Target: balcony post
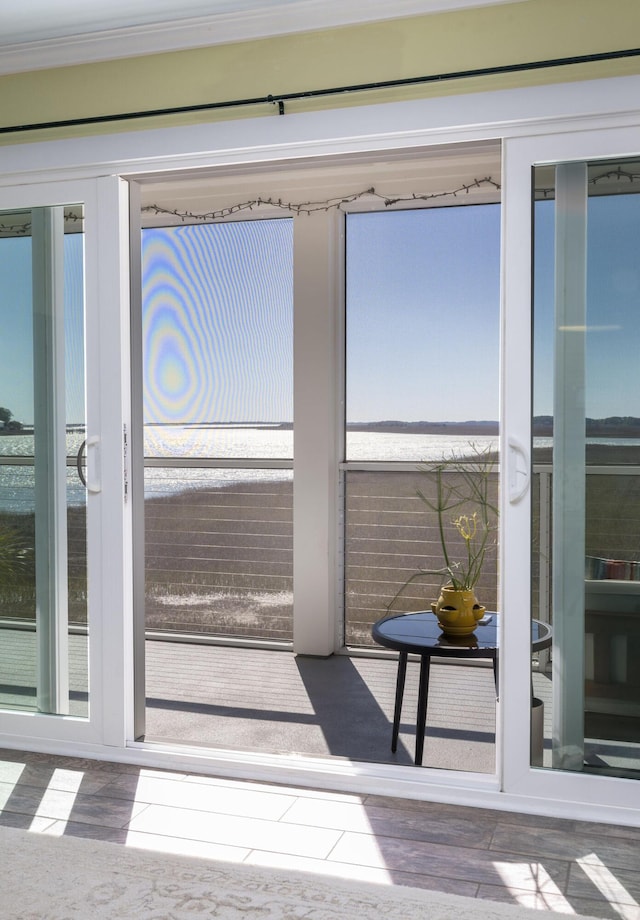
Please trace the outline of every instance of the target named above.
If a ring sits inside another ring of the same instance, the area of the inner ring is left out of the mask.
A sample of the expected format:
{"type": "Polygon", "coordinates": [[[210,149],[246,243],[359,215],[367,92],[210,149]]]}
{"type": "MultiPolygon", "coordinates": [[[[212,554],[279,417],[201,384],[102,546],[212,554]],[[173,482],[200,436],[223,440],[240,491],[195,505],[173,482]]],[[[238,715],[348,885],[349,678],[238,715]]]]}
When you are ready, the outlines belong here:
{"type": "Polygon", "coordinates": [[[293,560],[294,606],[293,644],[295,653],[325,657],[333,653],[338,645],[337,561],[338,465],[340,454],[342,371],[339,356],[340,316],[343,297],[342,270],[343,215],[335,211],[320,211],[296,220],[294,234],[294,461],[293,518],[294,547],[293,560]]]}

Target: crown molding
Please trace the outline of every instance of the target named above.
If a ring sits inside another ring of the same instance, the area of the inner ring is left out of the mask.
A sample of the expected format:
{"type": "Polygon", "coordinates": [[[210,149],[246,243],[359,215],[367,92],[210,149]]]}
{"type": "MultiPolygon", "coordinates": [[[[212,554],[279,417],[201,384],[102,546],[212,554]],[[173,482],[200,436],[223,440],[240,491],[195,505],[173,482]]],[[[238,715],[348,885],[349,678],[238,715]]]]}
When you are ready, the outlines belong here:
{"type": "MultiPolygon", "coordinates": [[[[175,51],[380,21],[507,3],[522,3],[530,0],[394,0],[393,4],[386,0],[292,0],[283,4],[272,1],[265,6],[244,8],[240,10],[121,28],[102,29],[86,33],[45,38],[0,45],[0,75],[175,51]]],[[[34,35],[43,34],[34,28],[34,35]]]]}

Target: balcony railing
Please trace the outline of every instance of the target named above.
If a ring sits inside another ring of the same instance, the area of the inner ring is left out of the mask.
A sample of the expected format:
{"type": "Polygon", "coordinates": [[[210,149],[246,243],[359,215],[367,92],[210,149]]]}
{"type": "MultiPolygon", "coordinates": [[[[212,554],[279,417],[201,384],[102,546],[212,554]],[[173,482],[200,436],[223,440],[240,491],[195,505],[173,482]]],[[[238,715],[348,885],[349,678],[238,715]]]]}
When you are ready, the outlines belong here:
{"type": "Polygon", "coordinates": [[[196,469],[185,483],[183,471],[156,463],[145,471],[145,581],[147,630],[291,641],[293,620],[293,478],[290,469],[196,469]]]}
{"type": "MultiPolygon", "coordinates": [[[[222,466],[195,464],[156,459],[145,471],[146,629],[165,633],[292,641],[293,526],[292,521],[293,474],[290,468],[222,466]]],[[[418,567],[439,569],[442,560],[433,516],[416,497],[417,471],[382,468],[344,471],[344,605],[345,643],[350,646],[368,646],[371,624],[388,611],[386,607],[408,575],[418,567]]],[[[640,467],[591,467],[587,468],[586,513],[586,557],[630,563],[640,560],[640,467]]],[[[550,466],[537,466],[532,483],[533,608],[535,617],[550,620],[552,475],[550,466]]],[[[0,462],[0,534],[13,534],[32,552],[35,545],[33,497],[33,458],[1,457],[0,462]]],[[[84,505],[71,503],[68,512],[70,624],[86,624],[86,534],[84,505]]],[[[5,566],[0,582],[0,617],[34,621],[34,576],[23,571],[13,579],[5,566]]],[[[394,609],[401,611],[429,605],[440,582],[436,575],[406,592],[394,609]]],[[[476,591],[487,608],[497,606],[497,554],[490,556],[476,591]]],[[[69,458],[69,479],[74,479],[75,458],[69,458]]],[[[640,567],[627,566],[629,579],[640,567]]]]}
{"type": "MultiPolygon", "coordinates": [[[[381,469],[350,470],[345,473],[344,528],[345,642],[351,646],[372,645],[371,628],[373,623],[388,612],[388,607],[408,577],[420,569],[437,573],[443,565],[441,546],[436,516],[417,495],[418,488],[427,491],[434,486],[434,481],[415,469],[397,471],[387,467],[381,469]]],[[[398,612],[429,608],[430,602],[436,599],[443,580],[438,573],[410,584],[394,604],[392,610],[398,612]]],[[[489,547],[476,594],[488,609],[497,609],[497,545],[489,547]]],[[[491,474],[490,487],[491,501],[498,505],[498,472],[491,474]]],[[[451,523],[448,535],[448,545],[464,550],[460,539],[451,523]]],[[[456,477],[457,473],[448,471],[447,476],[456,477]]]]}

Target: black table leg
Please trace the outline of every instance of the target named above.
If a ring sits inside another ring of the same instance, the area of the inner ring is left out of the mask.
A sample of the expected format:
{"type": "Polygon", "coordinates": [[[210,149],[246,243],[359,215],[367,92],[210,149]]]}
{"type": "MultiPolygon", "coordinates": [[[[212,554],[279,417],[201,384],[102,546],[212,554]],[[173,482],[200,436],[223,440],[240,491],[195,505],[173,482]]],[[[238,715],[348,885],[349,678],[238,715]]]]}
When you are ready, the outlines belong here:
{"type": "Polygon", "coordinates": [[[391,750],[394,754],[397,749],[402,706],[405,683],[408,654],[405,652],[399,652],[399,658],[397,676],[394,715],[391,750]]]}
{"type": "Polygon", "coordinates": [[[430,656],[425,655],[421,655],[418,704],[416,730],[415,765],[422,765],[425,732],[426,726],[426,720],[428,689],[430,666],[430,656]]]}
{"type": "Polygon", "coordinates": [[[496,700],[499,700],[499,673],[498,652],[496,649],[493,654],[493,667],[495,686],[496,696],[496,700]]]}

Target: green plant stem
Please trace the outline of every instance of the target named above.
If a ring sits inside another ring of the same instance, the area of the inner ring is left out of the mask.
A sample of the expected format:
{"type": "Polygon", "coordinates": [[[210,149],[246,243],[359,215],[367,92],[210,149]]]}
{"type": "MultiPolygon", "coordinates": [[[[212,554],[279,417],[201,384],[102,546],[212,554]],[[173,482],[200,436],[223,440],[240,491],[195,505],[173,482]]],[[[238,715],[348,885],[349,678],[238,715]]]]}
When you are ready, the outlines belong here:
{"type": "Polygon", "coordinates": [[[490,500],[489,486],[494,463],[488,455],[472,446],[475,456],[471,460],[454,456],[433,467],[420,467],[424,472],[435,476],[435,501],[418,488],[417,495],[436,516],[444,566],[436,570],[420,569],[406,580],[387,607],[391,608],[398,598],[410,584],[419,579],[436,575],[443,579],[449,579],[453,588],[457,590],[473,590],[481,575],[491,535],[495,533],[498,509],[490,500]],[[451,521],[466,544],[466,563],[452,561],[446,529],[445,515],[451,515],[451,521]],[[449,481],[445,481],[444,476],[449,472],[456,475],[449,481]],[[452,516],[457,512],[457,520],[452,516]],[[468,509],[474,509],[472,515],[468,509]]]}

